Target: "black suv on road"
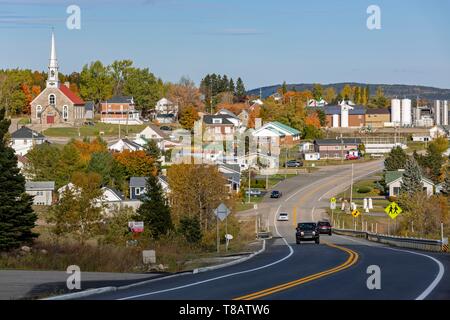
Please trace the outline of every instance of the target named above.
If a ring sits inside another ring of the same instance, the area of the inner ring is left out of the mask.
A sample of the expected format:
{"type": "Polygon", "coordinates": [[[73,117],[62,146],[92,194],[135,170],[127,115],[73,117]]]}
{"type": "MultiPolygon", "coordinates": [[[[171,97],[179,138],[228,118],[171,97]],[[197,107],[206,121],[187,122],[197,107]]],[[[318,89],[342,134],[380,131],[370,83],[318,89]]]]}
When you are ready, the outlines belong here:
{"type": "Polygon", "coordinates": [[[282,193],[279,191],[275,190],[271,192],[270,198],[277,198],[277,199],[282,197],[282,193]]]}
{"type": "Polygon", "coordinates": [[[307,222],[309,223],[298,223],[298,225],[296,231],[296,243],[299,244],[303,241],[315,241],[316,245],[320,243],[320,236],[318,228],[316,223],[311,223],[307,222]]]}
{"type": "Polygon", "coordinates": [[[320,234],[328,234],[330,237],[332,234],[332,227],[330,223],[331,222],[325,221],[319,221],[318,224],[318,230],[320,234]]]}

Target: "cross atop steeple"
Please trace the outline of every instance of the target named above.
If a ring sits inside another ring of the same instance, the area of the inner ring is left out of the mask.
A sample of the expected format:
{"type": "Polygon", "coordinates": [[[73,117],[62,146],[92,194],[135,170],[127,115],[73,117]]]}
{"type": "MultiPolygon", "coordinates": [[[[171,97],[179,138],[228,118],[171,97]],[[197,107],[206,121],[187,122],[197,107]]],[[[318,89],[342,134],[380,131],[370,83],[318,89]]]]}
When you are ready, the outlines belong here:
{"type": "Polygon", "coordinates": [[[56,50],[54,33],[52,30],[51,48],[51,52],[48,69],[48,78],[46,84],[48,88],[58,88],[59,86],[58,73],[58,63],[56,55],[56,50]]]}

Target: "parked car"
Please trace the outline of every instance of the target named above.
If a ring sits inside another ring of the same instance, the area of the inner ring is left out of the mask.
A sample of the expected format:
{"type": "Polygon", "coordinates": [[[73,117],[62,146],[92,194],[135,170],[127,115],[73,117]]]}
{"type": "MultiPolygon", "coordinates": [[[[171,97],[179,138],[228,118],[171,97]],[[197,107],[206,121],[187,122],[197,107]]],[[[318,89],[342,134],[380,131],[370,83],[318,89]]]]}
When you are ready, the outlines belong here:
{"type": "Polygon", "coordinates": [[[298,223],[298,225],[296,229],[296,243],[299,244],[303,241],[315,241],[316,244],[320,244],[320,235],[317,226],[317,224],[312,222],[307,222],[309,223],[298,223]]]}
{"type": "Polygon", "coordinates": [[[173,131],[173,129],[169,126],[162,126],[161,125],[160,130],[165,131],[173,131]]]}
{"type": "Polygon", "coordinates": [[[282,213],[279,213],[278,218],[277,220],[280,221],[289,221],[289,217],[288,213],[284,212],[280,212],[282,213]]]}
{"type": "Polygon", "coordinates": [[[358,160],[359,158],[358,156],[351,154],[347,154],[345,158],[347,159],[345,160],[358,160]]]}
{"type": "Polygon", "coordinates": [[[95,126],[95,123],[91,121],[86,121],[85,120],[84,125],[89,126],[95,126]]]}
{"type": "Polygon", "coordinates": [[[319,221],[317,225],[318,225],[318,230],[320,234],[328,234],[330,237],[332,234],[332,227],[330,223],[331,222],[325,221],[319,221]]]}
{"type": "Polygon", "coordinates": [[[245,192],[246,195],[248,196],[248,195],[256,197],[261,196],[262,196],[262,191],[258,189],[252,189],[248,190],[248,188],[245,192]]]}
{"type": "Polygon", "coordinates": [[[285,163],[286,167],[301,167],[303,166],[303,162],[301,161],[294,160],[290,160],[285,163]]]}
{"type": "Polygon", "coordinates": [[[282,197],[282,193],[279,191],[275,190],[271,192],[270,198],[280,198],[282,197]]]}

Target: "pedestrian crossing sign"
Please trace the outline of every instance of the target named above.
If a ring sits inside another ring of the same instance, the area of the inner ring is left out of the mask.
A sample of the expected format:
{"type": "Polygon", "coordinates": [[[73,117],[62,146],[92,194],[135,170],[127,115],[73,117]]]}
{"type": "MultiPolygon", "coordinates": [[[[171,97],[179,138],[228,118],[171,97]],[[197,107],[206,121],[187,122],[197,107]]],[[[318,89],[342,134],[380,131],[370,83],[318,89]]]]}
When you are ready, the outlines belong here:
{"type": "Polygon", "coordinates": [[[397,203],[393,202],[392,202],[385,208],[385,212],[393,219],[396,219],[397,216],[402,213],[402,209],[401,208],[397,203]]]}
{"type": "Polygon", "coordinates": [[[352,211],[352,215],[355,219],[356,218],[361,214],[359,210],[356,209],[352,211]]]}
{"type": "Polygon", "coordinates": [[[332,203],[336,203],[336,198],[334,197],[330,199],[331,204],[332,203]]]}

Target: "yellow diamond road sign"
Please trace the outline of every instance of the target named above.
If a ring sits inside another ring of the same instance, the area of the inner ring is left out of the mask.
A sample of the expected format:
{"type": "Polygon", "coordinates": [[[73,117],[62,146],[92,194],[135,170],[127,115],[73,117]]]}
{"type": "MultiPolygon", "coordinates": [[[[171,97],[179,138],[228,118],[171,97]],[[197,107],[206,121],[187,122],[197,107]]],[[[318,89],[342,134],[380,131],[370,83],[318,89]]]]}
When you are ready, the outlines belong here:
{"type": "Polygon", "coordinates": [[[359,210],[356,209],[352,211],[352,214],[354,218],[356,218],[361,214],[359,210]]]}
{"type": "Polygon", "coordinates": [[[330,199],[331,204],[332,203],[336,203],[336,198],[334,197],[330,199]]]}
{"type": "Polygon", "coordinates": [[[402,209],[401,208],[397,203],[393,202],[392,202],[385,208],[385,212],[393,219],[395,219],[398,215],[402,213],[402,209]]]}

